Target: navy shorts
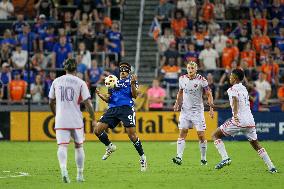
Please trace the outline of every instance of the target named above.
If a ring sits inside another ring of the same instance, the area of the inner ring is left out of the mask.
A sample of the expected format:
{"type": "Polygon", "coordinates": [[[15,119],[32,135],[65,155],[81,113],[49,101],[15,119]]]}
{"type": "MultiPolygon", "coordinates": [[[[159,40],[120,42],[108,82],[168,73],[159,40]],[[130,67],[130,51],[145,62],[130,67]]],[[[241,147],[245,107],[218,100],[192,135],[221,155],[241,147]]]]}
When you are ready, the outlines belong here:
{"type": "Polygon", "coordinates": [[[129,106],[121,106],[117,107],[109,108],[104,115],[100,118],[99,122],[105,123],[109,125],[109,128],[113,129],[114,128],[122,121],[124,127],[135,127],[135,113],[134,108],[133,108],[129,106]]]}

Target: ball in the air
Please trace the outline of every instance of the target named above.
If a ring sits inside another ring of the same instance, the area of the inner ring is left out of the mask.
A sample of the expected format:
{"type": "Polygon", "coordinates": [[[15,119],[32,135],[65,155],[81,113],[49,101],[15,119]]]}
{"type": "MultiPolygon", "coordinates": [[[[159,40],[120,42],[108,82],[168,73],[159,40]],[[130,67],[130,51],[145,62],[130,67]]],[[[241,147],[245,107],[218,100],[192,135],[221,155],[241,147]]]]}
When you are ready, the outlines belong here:
{"type": "Polygon", "coordinates": [[[118,79],[115,75],[110,75],[106,77],[105,80],[105,86],[108,88],[112,88],[116,87],[118,79]]]}

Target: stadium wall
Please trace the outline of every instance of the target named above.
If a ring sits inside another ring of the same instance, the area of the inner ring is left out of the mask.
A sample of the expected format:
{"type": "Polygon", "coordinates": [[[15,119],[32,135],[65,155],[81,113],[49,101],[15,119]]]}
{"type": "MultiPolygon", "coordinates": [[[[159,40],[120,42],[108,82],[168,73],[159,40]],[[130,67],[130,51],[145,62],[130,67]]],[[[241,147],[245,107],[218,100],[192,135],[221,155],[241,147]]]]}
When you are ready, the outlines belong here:
{"type": "MultiPolygon", "coordinates": [[[[176,141],[178,134],[178,120],[179,112],[136,112],[136,118],[137,132],[140,138],[145,141],[176,141]]],[[[258,135],[261,140],[284,140],[284,112],[257,112],[254,113],[258,135]]],[[[27,112],[1,112],[1,123],[0,131],[4,133],[5,139],[9,139],[13,141],[28,141],[28,127],[27,112]]],[[[31,112],[31,129],[30,131],[31,141],[55,141],[54,120],[53,115],[49,112],[31,112]]],[[[207,125],[207,130],[206,135],[207,139],[211,139],[211,133],[221,124],[231,117],[231,112],[227,111],[221,111],[219,112],[215,112],[214,119],[210,118],[208,112],[205,113],[205,117],[207,125]]],[[[124,128],[122,125],[119,125],[113,130],[108,131],[110,139],[114,141],[129,141],[124,128]]],[[[93,134],[93,129],[87,113],[83,113],[84,118],[85,136],[87,141],[98,141],[97,137],[93,134]]],[[[198,140],[195,130],[191,130],[189,133],[190,140],[198,140]]],[[[229,140],[235,139],[236,140],[247,140],[241,136],[236,136],[233,138],[226,138],[229,140]]],[[[97,112],[95,117],[99,118],[104,112],[97,112]]]]}

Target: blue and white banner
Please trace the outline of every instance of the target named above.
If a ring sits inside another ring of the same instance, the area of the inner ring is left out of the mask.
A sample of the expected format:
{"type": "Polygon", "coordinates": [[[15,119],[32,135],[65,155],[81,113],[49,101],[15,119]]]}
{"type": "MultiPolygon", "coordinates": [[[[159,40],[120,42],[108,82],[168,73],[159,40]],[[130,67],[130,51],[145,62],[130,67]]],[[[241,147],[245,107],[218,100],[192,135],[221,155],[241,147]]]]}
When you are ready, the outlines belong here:
{"type": "MultiPolygon", "coordinates": [[[[256,125],[257,134],[259,140],[276,140],[274,141],[280,140],[284,140],[284,112],[253,112],[254,117],[256,125]]],[[[219,111],[218,114],[218,126],[222,125],[226,120],[231,118],[233,114],[229,111],[219,111]]],[[[227,137],[223,139],[230,140],[247,140],[245,136],[239,135],[234,136],[236,137],[227,137]]]]}

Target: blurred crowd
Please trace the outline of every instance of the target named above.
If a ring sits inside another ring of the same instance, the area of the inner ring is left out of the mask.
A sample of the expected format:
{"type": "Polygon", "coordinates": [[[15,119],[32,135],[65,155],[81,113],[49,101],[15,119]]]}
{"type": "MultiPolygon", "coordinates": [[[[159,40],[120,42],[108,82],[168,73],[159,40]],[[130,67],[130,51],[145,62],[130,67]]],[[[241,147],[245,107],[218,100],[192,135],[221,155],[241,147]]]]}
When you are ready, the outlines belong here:
{"type": "Polygon", "coordinates": [[[184,62],[189,61],[194,61],[198,63],[200,74],[207,78],[215,99],[227,99],[227,95],[226,91],[230,87],[229,82],[229,75],[232,69],[237,68],[241,68],[246,72],[245,84],[249,90],[251,98],[251,108],[255,111],[265,111],[273,109],[275,103],[278,110],[284,110],[284,61],[283,57],[284,49],[284,0],[160,0],[155,10],[155,16],[150,31],[151,36],[156,40],[158,48],[159,60],[157,63],[157,76],[166,90],[166,96],[175,97],[175,92],[178,86],[178,77],[186,72],[184,62]]]}
{"type": "Polygon", "coordinates": [[[69,57],[75,57],[78,65],[77,76],[87,81],[93,96],[97,86],[102,83],[105,76],[111,74],[119,75],[117,65],[121,58],[125,55],[124,48],[123,37],[120,31],[121,25],[121,17],[123,10],[124,0],[35,0],[33,4],[28,3],[24,5],[29,7],[18,8],[8,0],[1,0],[0,5],[0,46],[0,99],[2,104],[12,104],[25,103],[26,98],[28,78],[30,77],[32,101],[34,103],[46,103],[48,94],[52,81],[57,77],[64,74],[63,67],[64,60],[69,57]],[[28,67],[31,69],[28,74],[28,67]]]}

